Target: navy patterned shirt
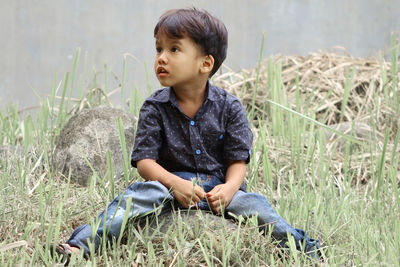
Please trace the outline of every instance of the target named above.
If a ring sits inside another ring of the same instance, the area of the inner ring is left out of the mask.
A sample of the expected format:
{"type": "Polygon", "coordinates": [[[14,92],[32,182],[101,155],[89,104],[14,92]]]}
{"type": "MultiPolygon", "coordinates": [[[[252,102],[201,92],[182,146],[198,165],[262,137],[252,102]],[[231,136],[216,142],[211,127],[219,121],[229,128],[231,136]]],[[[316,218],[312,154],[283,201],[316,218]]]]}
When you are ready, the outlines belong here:
{"type": "Polygon", "coordinates": [[[227,168],[227,160],[245,160],[247,164],[250,158],[253,135],[250,128],[245,111],[240,101],[235,97],[222,89],[207,83],[207,91],[205,101],[192,119],[183,113],[178,104],[174,90],[170,87],[159,90],[154,93],[146,100],[141,108],[139,118],[134,147],[132,152],[131,165],[136,168],[137,161],[143,159],[153,159],[168,171],[183,171],[213,175],[224,181],[227,168]]]}

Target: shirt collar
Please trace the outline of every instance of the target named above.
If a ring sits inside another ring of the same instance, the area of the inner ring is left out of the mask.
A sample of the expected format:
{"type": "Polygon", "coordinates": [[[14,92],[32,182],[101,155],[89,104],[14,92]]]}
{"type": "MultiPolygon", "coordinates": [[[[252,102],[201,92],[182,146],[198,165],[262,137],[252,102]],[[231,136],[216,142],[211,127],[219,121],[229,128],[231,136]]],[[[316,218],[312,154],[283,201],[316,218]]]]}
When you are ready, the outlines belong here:
{"type": "Polygon", "coordinates": [[[206,98],[211,101],[217,101],[220,97],[220,95],[218,91],[216,86],[212,85],[208,80],[207,83],[207,96],[206,98]]]}
{"type": "MultiPolygon", "coordinates": [[[[156,96],[156,100],[163,103],[170,102],[173,104],[177,105],[177,101],[176,96],[172,87],[166,87],[156,96]]],[[[211,101],[217,101],[219,98],[219,94],[217,88],[208,81],[207,80],[206,88],[207,92],[206,93],[206,99],[210,100],[211,101]]]]}

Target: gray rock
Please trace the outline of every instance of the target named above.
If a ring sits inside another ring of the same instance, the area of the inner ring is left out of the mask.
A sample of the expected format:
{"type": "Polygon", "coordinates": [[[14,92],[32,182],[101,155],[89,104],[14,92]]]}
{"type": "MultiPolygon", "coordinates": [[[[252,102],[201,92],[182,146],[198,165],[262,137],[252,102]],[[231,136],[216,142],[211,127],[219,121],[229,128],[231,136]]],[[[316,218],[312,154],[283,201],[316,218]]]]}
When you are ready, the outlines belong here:
{"type": "Polygon", "coordinates": [[[92,167],[101,179],[107,172],[106,153],[110,151],[114,166],[114,172],[117,177],[123,172],[124,164],[122,149],[120,143],[118,124],[118,118],[122,119],[125,136],[127,153],[129,158],[134,142],[134,130],[136,119],[133,115],[122,110],[109,107],[96,107],[98,108],[84,110],[70,118],[57,137],[55,150],[53,156],[53,162],[57,171],[68,177],[70,169],[71,171],[71,181],[76,182],[82,185],[87,185],[93,175],[92,167]]]}

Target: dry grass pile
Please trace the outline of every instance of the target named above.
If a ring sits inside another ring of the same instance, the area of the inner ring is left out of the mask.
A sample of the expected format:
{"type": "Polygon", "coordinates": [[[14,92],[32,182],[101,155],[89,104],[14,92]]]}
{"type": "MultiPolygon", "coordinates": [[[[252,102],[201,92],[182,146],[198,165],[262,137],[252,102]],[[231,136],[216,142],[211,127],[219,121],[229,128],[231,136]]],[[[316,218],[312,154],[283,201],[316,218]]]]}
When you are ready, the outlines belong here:
{"type": "MultiPolygon", "coordinates": [[[[346,134],[351,134],[360,140],[364,145],[363,152],[357,153],[351,161],[352,169],[358,172],[359,181],[366,182],[371,176],[371,165],[365,163],[382,152],[385,134],[388,129],[388,143],[386,149],[386,166],[392,164],[389,159],[391,154],[400,152],[399,147],[394,144],[400,123],[400,83],[398,67],[384,60],[378,60],[374,58],[354,58],[344,53],[317,52],[304,56],[297,55],[291,56],[281,55],[275,56],[261,62],[258,68],[249,69],[238,72],[228,71],[216,77],[214,83],[239,97],[247,109],[252,110],[253,101],[255,106],[253,117],[255,126],[260,118],[267,122],[274,114],[267,101],[271,99],[287,107],[330,127],[346,134]],[[374,143],[374,152],[370,148],[370,143],[374,143]],[[280,96],[276,97],[277,91],[280,96]]],[[[327,138],[327,151],[332,152],[333,166],[336,177],[343,177],[343,163],[345,159],[343,145],[346,140],[340,139],[342,149],[332,150],[333,145],[328,146],[338,136],[329,131],[325,131],[327,138]]],[[[271,147],[276,145],[273,140],[269,140],[271,147]]],[[[271,154],[272,159],[280,156],[271,154]]],[[[400,169],[397,178],[400,182],[400,169]]]]}
{"type": "MultiPolygon", "coordinates": [[[[391,74],[392,67],[391,63],[384,61],[380,62],[376,59],[354,58],[344,54],[324,53],[312,53],[307,56],[286,56],[280,55],[271,59],[274,64],[281,64],[282,87],[292,108],[296,106],[296,86],[299,86],[300,96],[303,100],[307,97],[311,97],[309,101],[312,110],[316,112],[316,119],[322,119],[322,114],[327,113],[322,122],[328,125],[341,123],[341,107],[344,98],[346,78],[354,70],[355,71],[350,91],[350,95],[343,116],[342,121],[367,121],[373,111],[377,111],[379,118],[379,130],[387,127],[386,123],[392,122],[392,134],[396,134],[400,118],[391,122],[396,111],[388,102],[395,96],[393,91],[385,95],[385,91],[396,86],[398,97],[400,97],[400,78],[391,74]],[[378,102],[374,99],[378,95],[378,102]]],[[[236,73],[231,71],[217,77],[215,83],[241,98],[244,106],[250,106],[256,85],[257,67],[236,73]]],[[[268,66],[269,60],[264,60],[260,66],[259,82],[255,105],[261,109],[265,103],[265,99],[269,97],[270,91],[268,84],[268,66]]],[[[300,110],[306,110],[304,101],[300,110]]]]}

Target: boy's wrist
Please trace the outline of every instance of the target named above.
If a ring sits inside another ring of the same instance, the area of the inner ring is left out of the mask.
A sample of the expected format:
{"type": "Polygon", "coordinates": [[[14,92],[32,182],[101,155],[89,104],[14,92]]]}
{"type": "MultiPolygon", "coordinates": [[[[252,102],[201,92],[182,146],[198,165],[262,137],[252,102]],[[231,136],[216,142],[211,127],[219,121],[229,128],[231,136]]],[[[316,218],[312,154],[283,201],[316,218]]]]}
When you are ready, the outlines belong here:
{"type": "Polygon", "coordinates": [[[226,182],[225,183],[225,187],[230,191],[236,193],[239,189],[242,183],[239,184],[238,182],[231,180],[226,182]]]}
{"type": "Polygon", "coordinates": [[[156,181],[160,182],[162,184],[169,189],[170,189],[177,183],[178,183],[181,178],[168,171],[156,162],[155,160],[151,159],[142,159],[144,160],[139,160],[137,163],[138,170],[141,177],[145,179],[145,180],[156,181]]]}
{"type": "Polygon", "coordinates": [[[236,192],[241,186],[243,184],[246,172],[246,165],[244,161],[229,161],[228,164],[229,164],[226,175],[226,180],[225,184],[233,188],[236,192]]]}
{"type": "Polygon", "coordinates": [[[159,182],[163,184],[163,185],[169,189],[173,189],[176,185],[178,183],[183,179],[177,176],[172,173],[168,172],[168,175],[165,176],[160,179],[159,178],[159,182]]]}

